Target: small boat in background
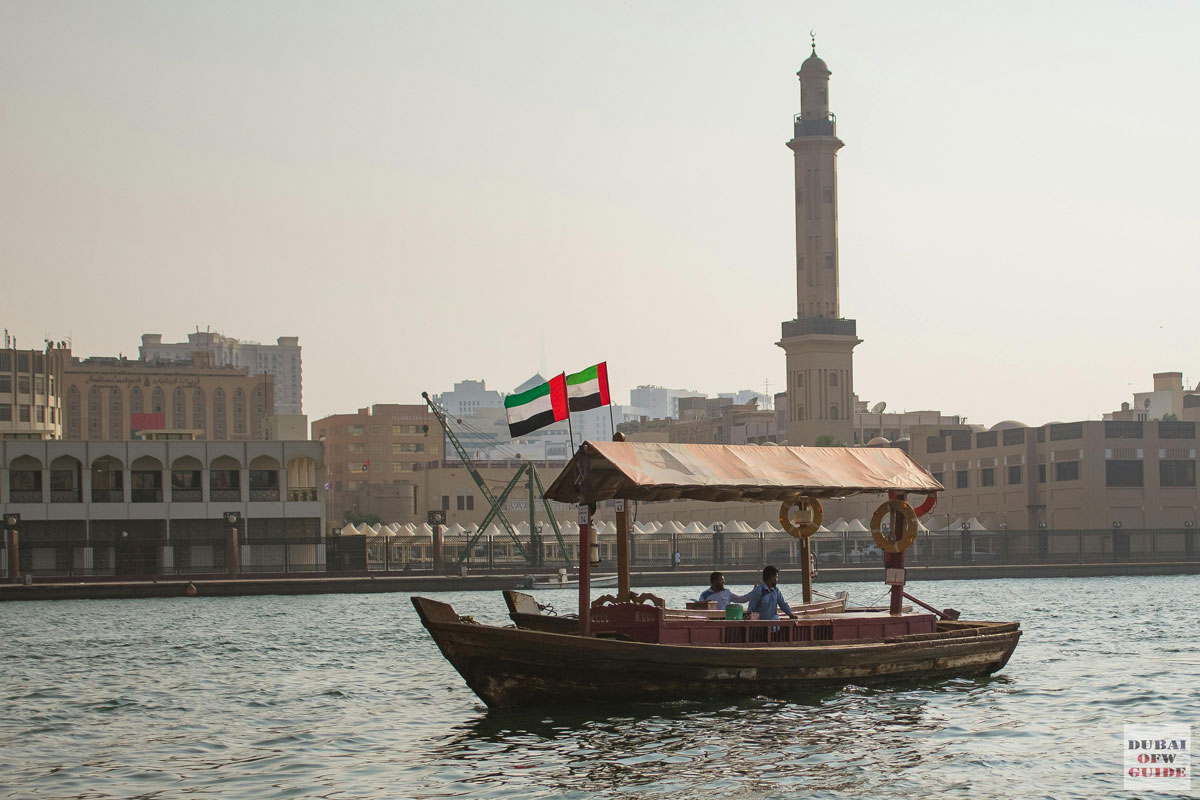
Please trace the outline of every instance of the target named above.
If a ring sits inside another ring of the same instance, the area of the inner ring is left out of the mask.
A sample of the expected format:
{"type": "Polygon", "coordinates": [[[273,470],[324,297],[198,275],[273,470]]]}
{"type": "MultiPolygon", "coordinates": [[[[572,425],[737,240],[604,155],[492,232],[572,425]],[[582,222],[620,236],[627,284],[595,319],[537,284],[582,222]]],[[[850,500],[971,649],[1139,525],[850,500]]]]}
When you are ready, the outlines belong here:
{"type": "MultiPolygon", "coordinates": [[[[579,584],[578,579],[568,579],[565,568],[560,568],[558,574],[551,578],[539,578],[539,576],[527,575],[523,578],[516,588],[529,590],[530,589],[577,588],[579,584]]],[[[617,586],[618,576],[614,575],[596,575],[590,579],[590,586],[600,588],[617,586]]]]}

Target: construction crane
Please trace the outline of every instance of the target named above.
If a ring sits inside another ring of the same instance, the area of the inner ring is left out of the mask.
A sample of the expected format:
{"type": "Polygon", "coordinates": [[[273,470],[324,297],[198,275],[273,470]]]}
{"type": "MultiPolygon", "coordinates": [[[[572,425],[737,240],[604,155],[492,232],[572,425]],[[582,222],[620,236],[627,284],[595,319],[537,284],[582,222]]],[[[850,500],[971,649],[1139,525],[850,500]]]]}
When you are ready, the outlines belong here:
{"type": "Polygon", "coordinates": [[[541,537],[536,531],[535,513],[536,507],[535,497],[540,495],[547,518],[569,568],[572,564],[557,521],[544,497],[545,491],[533,463],[524,462],[498,496],[492,492],[450,425],[444,409],[433,401],[427,392],[422,392],[422,396],[442,428],[468,472],[490,506],[478,528],[456,561],[456,566],[460,566],[473,550],[476,543],[493,520],[498,521],[504,530],[511,538],[517,550],[531,567],[540,567],[542,558],[541,537]],[[523,546],[515,529],[504,513],[503,506],[524,475],[527,483],[530,536],[535,546],[528,551],[523,546]]]}

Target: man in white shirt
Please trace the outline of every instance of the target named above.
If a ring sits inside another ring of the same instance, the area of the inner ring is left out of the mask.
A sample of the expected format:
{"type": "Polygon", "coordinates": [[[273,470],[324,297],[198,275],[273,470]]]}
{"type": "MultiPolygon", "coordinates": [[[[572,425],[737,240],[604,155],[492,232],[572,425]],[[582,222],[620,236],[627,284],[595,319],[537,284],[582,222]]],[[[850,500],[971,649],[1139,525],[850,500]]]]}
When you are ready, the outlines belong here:
{"type": "Polygon", "coordinates": [[[716,601],[718,610],[723,610],[731,602],[745,602],[750,598],[749,594],[740,596],[734,594],[725,587],[723,573],[714,571],[710,576],[710,588],[702,592],[699,598],[700,602],[709,601],[716,601]]]}

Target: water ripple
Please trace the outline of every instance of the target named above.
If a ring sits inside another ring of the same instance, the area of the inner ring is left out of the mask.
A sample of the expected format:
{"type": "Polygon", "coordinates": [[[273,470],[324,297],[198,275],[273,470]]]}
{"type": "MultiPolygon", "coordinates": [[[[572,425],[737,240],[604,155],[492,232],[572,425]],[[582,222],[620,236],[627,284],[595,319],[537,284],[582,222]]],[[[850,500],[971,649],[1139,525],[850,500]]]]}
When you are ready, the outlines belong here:
{"type": "MultiPolygon", "coordinates": [[[[1125,721],[1191,722],[1198,718],[1200,669],[1190,604],[1171,600],[1200,595],[1200,577],[1165,577],[943,582],[912,586],[916,595],[979,614],[985,598],[997,617],[1021,619],[1026,635],[1005,672],[986,680],[947,680],[932,686],[884,689],[856,687],[779,699],[578,707],[487,713],[426,637],[404,595],[170,599],[6,604],[0,658],[0,796],[40,798],[597,798],[909,798],[1094,797],[1121,793],[1119,734],[1125,721]]],[[[446,598],[482,621],[506,621],[499,593],[474,593],[446,598]]],[[[545,593],[560,608],[574,602],[568,591],[545,593]]],[[[677,605],[688,592],[677,588],[656,590],[677,605]]]]}

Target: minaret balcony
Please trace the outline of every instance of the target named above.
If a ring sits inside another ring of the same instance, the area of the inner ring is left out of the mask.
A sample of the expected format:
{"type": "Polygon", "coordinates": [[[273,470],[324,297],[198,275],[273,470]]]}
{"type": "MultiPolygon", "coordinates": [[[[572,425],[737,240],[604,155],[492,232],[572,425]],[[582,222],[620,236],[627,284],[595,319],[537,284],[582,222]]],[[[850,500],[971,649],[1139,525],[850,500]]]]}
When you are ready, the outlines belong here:
{"type": "Polygon", "coordinates": [[[823,118],[805,118],[800,114],[794,116],[794,134],[795,138],[818,136],[836,136],[836,115],[830,114],[823,118]]]}
{"type": "Polygon", "coordinates": [[[799,336],[814,334],[845,336],[856,336],[856,320],[843,318],[813,317],[804,317],[782,322],[782,338],[786,339],[799,336]]]}

